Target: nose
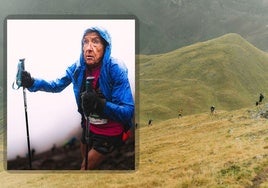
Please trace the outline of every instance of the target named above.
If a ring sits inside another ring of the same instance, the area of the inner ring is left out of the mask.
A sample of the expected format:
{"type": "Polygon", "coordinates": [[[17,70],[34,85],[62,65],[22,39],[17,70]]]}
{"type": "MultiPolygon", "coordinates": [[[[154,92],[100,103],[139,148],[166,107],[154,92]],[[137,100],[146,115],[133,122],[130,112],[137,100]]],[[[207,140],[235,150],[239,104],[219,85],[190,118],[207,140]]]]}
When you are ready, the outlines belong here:
{"type": "Polygon", "coordinates": [[[92,50],[93,48],[93,44],[90,42],[88,42],[84,44],[84,49],[87,50],[92,50]]]}

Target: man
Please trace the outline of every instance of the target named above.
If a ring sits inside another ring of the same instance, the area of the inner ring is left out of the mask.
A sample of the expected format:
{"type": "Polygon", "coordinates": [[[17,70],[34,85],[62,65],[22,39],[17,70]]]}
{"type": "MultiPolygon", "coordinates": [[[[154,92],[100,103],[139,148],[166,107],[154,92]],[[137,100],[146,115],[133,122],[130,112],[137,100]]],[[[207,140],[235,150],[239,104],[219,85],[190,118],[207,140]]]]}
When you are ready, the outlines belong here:
{"type": "Polygon", "coordinates": [[[215,112],[215,106],[212,106],[210,107],[211,113],[212,114],[216,113],[215,112]]]}
{"type": "Polygon", "coordinates": [[[148,126],[152,126],[152,121],[154,120],[150,119],[149,118],[148,125],[148,126]]]}
{"type": "Polygon", "coordinates": [[[22,86],[26,87],[29,91],[34,92],[39,90],[49,92],[60,92],[72,82],[77,105],[82,118],[81,124],[83,129],[81,140],[81,152],[83,159],[81,170],[90,169],[96,169],[101,162],[116,148],[122,146],[122,136],[124,131],[132,126],[132,120],[134,113],[134,102],[130,86],[127,75],[127,70],[123,63],[118,60],[111,57],[111,38],[109,34],[106,30],[97,27],[93,27],[86,30],[82,38],[82,51],[79,60],[67,68],[65,75],[53,81],[46,81],[42,79],[35,79],[27,72],[23,72],[22,77],[22,86]],[[87,77],[94,77],[92,84],[93,91],[87,92],[85,86],[87,77]],[[87,124],[90,124],[89,142],[86,143],[85,136],[85,132],[87,124]],[[86,144],[90,147],[88,154],[86,154],[86,144]],[[89,115],[89,123],[86,121],[85,114],[89,115]],[[86,167],[85,155],[88,159],[88,163],[86,167]]]}
{"type": "Polygon", "coordinates": [[[182,118],[183,109],[179,109],[178,114],[178,118],[182,118]]]}
{"type": "Polygon", "coordinates": [[[264,96],[261,92],[259,98],[259,104],[261,104],[264,98],[264,96]]]}

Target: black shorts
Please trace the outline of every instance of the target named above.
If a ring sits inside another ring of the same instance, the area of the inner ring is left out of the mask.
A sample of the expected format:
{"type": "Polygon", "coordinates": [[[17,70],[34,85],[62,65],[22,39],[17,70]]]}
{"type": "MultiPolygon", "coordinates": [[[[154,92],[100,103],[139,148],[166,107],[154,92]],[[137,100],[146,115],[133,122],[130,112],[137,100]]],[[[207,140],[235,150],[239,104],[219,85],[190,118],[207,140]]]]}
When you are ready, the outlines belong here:
{"type": "MultiPolygon", "coordinates": [[[[117,148],[118,148],[123,145],[122,136],[122,134],[121,134],[117,136],[108,136],[100,135],[93,133],[90,130],[89,135],[89,141],[88,139],[89,148],[93,148],[94,149],[100,153],[104,155],[106,155],[112,152],[117,148]]],[[[81,142],[84,144],[86,144],[85,133],[85,128],[84,127],[82,133],[81,142]]]]}

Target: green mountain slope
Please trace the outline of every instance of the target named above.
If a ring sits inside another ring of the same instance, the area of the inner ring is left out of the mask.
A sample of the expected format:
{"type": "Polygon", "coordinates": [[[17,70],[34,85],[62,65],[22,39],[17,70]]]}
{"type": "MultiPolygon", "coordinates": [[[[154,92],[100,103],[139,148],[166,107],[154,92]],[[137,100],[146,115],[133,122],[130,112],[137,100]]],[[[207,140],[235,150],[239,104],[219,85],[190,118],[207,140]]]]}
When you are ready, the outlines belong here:
{"type": "Polygon", "coordinates": [[[143,55],[139,56],[140,65],[139,69],[140,77],[139,84],[140,90],[140,115],[141,121],[146,121],[150,118],[161,120],[169,119],[178,115],[178,109],[183,109],[183,114],[193,114],[208,111],[211,105],[215,105],[217,109],[229,110],[236,109],[252,105],[258,100],[259,92],[268,93],[268,55],[256,48],[237,34],[228,34],[218,38],[204,42],[202,42],[167,53],[158,55],[143,55]]]}
{"type": "MultiPolygon", "coordinates": [[[[50,187],[97,187],[128,187],[132,188],[141,187],[199,187],[203,188],[212,187],[268,187],[268,157],[267,153],[268,145],[268,133],[267,129],[268,123],[267,119],[261,118],[253,118],[257,112],[257,108],[246,108],[233,111],[220,111],[215,115],[212,116],[208,113],[197,114],[183,117],[179,119],[175,118],[159,123],[155,123],[152,127],[143,127],[137,130],[139,141],[136,142],[136,171],[130,171],[94,171],[90,172],[90,179],[88,173],[83,173],[76,171],[65,171],[69,173],[57,173],[50,171],[29,174],[21,172],[18,176],[17,170],[15,173],[4,170],[3,163],[0,166],[0,179],[2,187],[17,188],[19,183],[21,188],[50,187]]],[[[0,145],[0,152],[4,152],[2,147],[0,145]]]]}

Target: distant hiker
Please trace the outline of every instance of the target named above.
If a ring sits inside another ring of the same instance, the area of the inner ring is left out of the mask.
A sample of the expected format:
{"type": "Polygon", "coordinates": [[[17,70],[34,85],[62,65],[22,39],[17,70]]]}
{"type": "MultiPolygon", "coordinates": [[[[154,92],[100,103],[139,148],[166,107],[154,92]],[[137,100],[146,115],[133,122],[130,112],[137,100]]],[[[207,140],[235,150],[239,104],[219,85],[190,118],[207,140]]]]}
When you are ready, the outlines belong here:
{"type": "Polygon", "coordinates": [[[148,125],[148,126],[152,126],[152,121],[154,120],[150,119],[149,118],[148,125]]]}
{"type": "Polygon", "coordinates": [[[215,112],[215,106],[211,106],[210,108],[211,114],[214,114],[215,112]]]}
{"type": "Polygon", "coordinates": [[[262,93],[260,93],[259,100],[259,104],[263,101],[264,97],[262,93]]]}
{"type": "MultiPolygon", "coordinates": [[[[118,147],[123,146],[122,135],[133,125],[134,106],[134,102],[128,77],[127,68],[121,60],[111,57],[111,46],[112,46],[110,34],[103,28],[93,27],[86,30],[82,36],[81,45],[81,53],[78,60],[73,64],[67,68],[65,74],[61,77],[52,81],[48,81],[41,79],[32,78],[30,74],[26,71],[22,72],[22,86],[33,92],[37,91],[56,92],[60,92],[72,83],[78,111],[81,115],[81,120],[82,134],[80,146],[81,152],[83,159],[81,166],[81,170],[90,169],[95,169],[107,158],[108,154],[112,152],[118,147]],[[86,77],[94,77],[92,84],[93,91],[86,91],[86,77]],[[86,139],[86,128],[89,127],[89,135],[86,139]],[[86,151],[89,147],[89,152],[86,151]]],[[[64,127],[63,124],[58,126],[64,127]]]]}
{"type": "Polygon", "coordinates": [[[136,123],[135,126],[136,130],[138,127],[138,123],[136,123]]]}
{"type": "Polygon", "coordinates": [[[181,108],[178,113],[178,118],[182,118],[182,116],[183,110],[181,108]]]}

